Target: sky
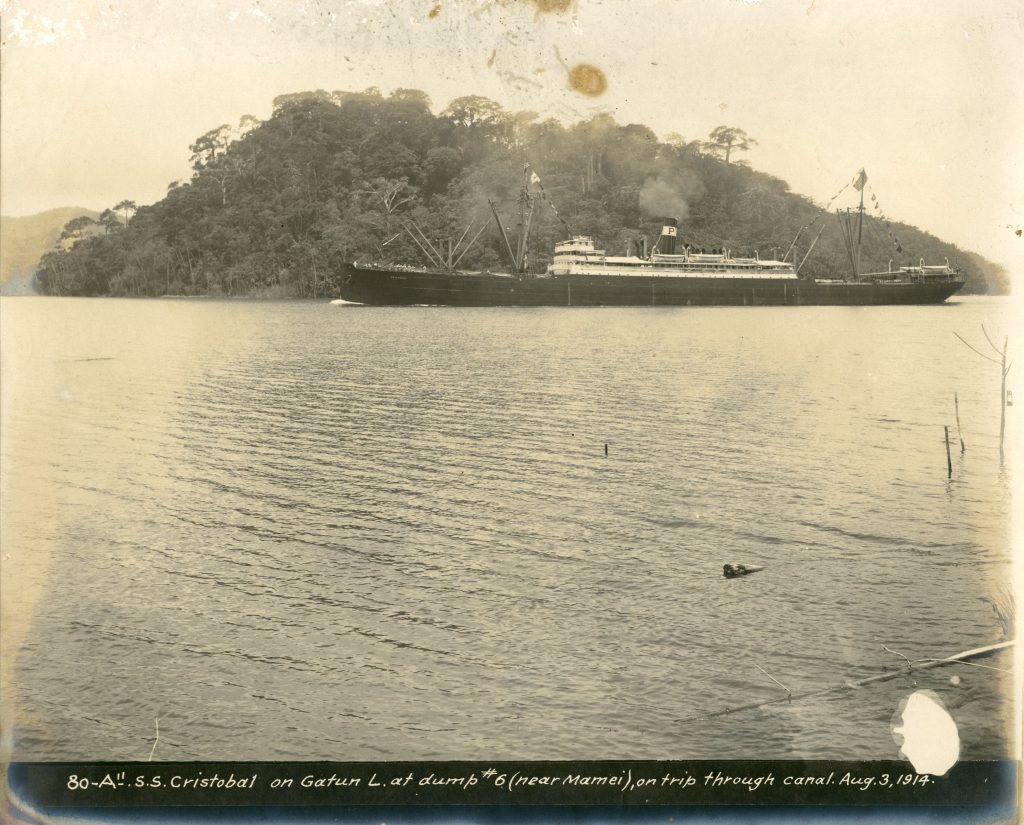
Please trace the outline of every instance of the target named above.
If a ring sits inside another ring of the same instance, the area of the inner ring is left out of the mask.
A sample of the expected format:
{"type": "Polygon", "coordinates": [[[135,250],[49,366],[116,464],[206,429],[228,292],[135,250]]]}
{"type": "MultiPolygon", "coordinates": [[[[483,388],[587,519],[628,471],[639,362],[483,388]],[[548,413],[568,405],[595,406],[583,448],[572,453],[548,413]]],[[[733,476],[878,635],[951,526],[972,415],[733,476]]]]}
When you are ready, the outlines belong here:
{"type": "Polygon", "coordinates": [[[0,0],[0,213],[21,216],[64,205],[103,209],[125,198],[149,204],[163,197],[169,183],[189,177],[189,144],[206,131],[249,114],[266,119],[278,94],[314,89],[419,88],[430,94],[436,112],[458,95],[484,94],[511,111],[531,110],[569,122],[607,111],[621,123],[643,123],[663,137],[675,131],[690,140],[705,138],[719,124],[742,128],[758,142],[744,157],[753,167],[785,179],[793,190],[825,204],[862,166],[884,212],[986,256],[1024,278],[1024,161],[1024,1],[864,0],[413,0],[0,0]],[[581,62],[599,67],[609,81],[605,93],[591,98],[569,88],[569,71],[581,62]]]}

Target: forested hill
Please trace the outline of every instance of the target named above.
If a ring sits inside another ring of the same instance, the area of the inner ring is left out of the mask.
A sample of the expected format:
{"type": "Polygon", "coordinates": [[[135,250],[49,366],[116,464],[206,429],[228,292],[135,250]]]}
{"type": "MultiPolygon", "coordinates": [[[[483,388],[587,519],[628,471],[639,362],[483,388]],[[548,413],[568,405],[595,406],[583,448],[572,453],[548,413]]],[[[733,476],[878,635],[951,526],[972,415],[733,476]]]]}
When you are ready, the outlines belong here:
{"type": "Polygon", "coordinates": [[[98,217],[97,213],[78,207],[62,207],[31,215],[18,217],[0,216],[0,294],[31,294],[30,284],[42,255],[55,246],[63,227],[70,220],[84,215],[94,219],[98,217]]]}
{"type": "MultiPolygon", "coordinates": [[[[473,96],[456,99],[436,116],[424,92],[400,88],[386,97],[373,88],[361,93],[315,91],[279,97],[267,122],[246,116],[236,129],[225,125],[202,136],[191,146],[194,173],[189,181],[172,183],[163,199],[149,207],[122,200],[95,219],[79,218],[66,225],[59,249],[42,257],[36,281],[42,292],[61,295],[195,295],[334,296],[340,263],[348,259],[427,263],[403,226],[412,219],[429,239],[459,239],[473,220],[478,228],[489,216],[488,198],[494,199],[510,232],[514,232],[516,205],[528,163],[538,201],[531,237],[531,268],[542,272],[554,243],[570,233],[593,235],[599,246],[619,254],[643,235],[653,244],[665,215],[681,219],[680,238],[696,248],[728,248],[736,254],[784,255],[799,228],[812,224],[801,236],[797,255],[802,258],[821,225],[826,227],[801,272],[818,276],[844,276],[850,268],[836,219],[806,198],[790,192],[784,181],[750,169],[740,155],[757,137],[723,126],[705,140],[687,141],[675,134],[663,142],[645,125],[621,125],[605,114],[568,126],[529,112],[508,113],[490,99],[473,96]]],[[[1006,276],[998,266],[912,227],[883,221],[876,206],[865,222],[861,270],[948,259],[965,270],[969,292],[1006,291],[1006,276]]],[[[460,268],[505,269],[504,243],[492,223],[460,263],[460,268]]]]}

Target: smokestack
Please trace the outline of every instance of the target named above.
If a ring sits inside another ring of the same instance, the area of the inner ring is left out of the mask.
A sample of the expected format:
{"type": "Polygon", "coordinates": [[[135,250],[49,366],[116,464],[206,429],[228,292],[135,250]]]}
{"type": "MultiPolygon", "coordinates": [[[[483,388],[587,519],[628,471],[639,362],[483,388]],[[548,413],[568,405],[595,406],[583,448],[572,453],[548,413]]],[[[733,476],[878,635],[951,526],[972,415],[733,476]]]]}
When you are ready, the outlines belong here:
{"type": "Polygon", "coordinates": [[[673,218],[664,218],[661,236],[658,245],[660,253],[670,255],[675,253],[676,238],[678,231],[678,221],[673,218]]]}

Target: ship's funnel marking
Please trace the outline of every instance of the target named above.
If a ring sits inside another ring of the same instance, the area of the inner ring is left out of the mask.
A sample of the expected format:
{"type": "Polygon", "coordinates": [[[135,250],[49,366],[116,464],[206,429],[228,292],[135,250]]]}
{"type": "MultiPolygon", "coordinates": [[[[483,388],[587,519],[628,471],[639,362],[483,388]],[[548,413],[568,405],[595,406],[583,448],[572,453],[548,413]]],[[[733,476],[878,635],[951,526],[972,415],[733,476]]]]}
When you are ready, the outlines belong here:
{"type": "Polygon", "coordinates": [[[678,233],[678,221],[674,218],[664,218],[662,232],[658,244],[659,252],[670,255],[675,253],[676,238],[678,233]]]}

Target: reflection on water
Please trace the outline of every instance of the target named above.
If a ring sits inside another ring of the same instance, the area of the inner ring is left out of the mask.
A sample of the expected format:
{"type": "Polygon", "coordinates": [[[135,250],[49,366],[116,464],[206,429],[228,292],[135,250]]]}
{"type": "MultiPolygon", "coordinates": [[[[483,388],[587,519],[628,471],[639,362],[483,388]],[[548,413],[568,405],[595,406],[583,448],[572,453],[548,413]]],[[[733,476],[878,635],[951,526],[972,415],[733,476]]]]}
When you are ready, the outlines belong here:
{"type": "Polygon", "coordinates": [[[998,371],[983,369],[951,332],[1007,328],[1008,311],[997,299],[968,299],[943,307],[698,309],[378,309],[302,303],[16,299],[4,301],[3,479],[6,641],[20,651],[12,667],[14,726],[7,733],[16,758],[145,759],[160,717],[158,759],[591,758],[895,758],[891,715],[914,688],[935,689],[958,722],[967,758],[1003,756],[1009,679],[998,671],[967,666],[934,669],[855,691],[693,724],[678,719],[777,696],[780,689],[762,669],[796,693],[901,667],[903,659],[943,656],[1003,640],[1009,564],[1010,469],[998,460],[998,371]],[[958,392],[966,445],[947,481],[942,425],[953,425],[953,392],[958,392]],[[727,581],[720,573],[724,562],[764,565],[757,575],[727,581]]]}

